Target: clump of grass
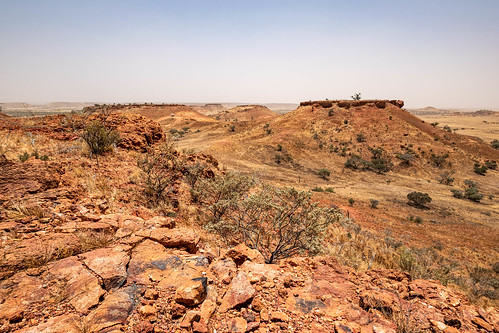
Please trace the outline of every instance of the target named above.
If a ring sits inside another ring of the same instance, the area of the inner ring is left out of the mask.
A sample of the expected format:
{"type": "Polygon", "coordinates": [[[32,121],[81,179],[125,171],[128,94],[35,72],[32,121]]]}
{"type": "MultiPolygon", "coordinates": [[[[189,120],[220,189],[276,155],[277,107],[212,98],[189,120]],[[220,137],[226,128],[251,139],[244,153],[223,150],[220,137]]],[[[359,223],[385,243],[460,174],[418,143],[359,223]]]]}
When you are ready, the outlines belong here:
{"type": "Polygon", "coordinates": [[[110,244],[113,240],[114,234],[110,232],[83,231],[78,231],[76,234],[80,243],[82,252],[86,252],[91,250],[105,247],[110,244]]]}

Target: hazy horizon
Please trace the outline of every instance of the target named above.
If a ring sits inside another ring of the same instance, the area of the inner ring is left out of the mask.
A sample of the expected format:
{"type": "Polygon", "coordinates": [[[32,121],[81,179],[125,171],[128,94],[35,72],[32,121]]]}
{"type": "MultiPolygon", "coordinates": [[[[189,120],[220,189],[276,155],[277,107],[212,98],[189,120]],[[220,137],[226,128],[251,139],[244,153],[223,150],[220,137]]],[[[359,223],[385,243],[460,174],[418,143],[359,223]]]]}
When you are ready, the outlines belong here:
{"type": "Polygon", "coordinates": [[[363,99],[403,99],[407,108],[433,107],[463,109],[499,109],[499,42],[499,2],[494,0],[465,1],[461,0],[420,1],[416,2],[394,0],[366,1],[214,1],[199,0],[171,1],[120,1],[116,0],[73,2],[58,0],[39,1],[31,0],[0,0],[0,42],[5,48],[0,55],[0,103],[20,102],[42,104],[58,101],[108,103],[148,102],[181,103],[290,103],[320,99],[349,99],[352,94],[361,92],[363,99]]]}

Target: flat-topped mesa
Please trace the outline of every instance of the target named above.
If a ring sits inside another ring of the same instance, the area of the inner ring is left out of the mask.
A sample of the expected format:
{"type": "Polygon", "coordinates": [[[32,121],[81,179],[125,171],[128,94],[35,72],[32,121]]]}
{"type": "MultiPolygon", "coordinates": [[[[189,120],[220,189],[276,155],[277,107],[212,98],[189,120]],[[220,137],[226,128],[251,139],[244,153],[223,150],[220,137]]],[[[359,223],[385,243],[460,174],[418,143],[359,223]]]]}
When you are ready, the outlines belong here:
{"type": "Polygon", "coordinates": [[[335,105],[342,108],[347,108],[361,106],[370,104],[375,106],[379,108],[385,108],[387,104],[391,104],[400,108],[404,107],[404,102],[401,100],[325,100],[321,101],[309,101],[301,102],[299,106],[311,106],[316,105],[325,108],[329,108],[335,105]]]}
{"type": "Polygon", "coordinates": [[[105,111],[109,112],[123,110],[131,107],[138,108],[146,107],[159,108],[167,106],[171,107],[178,106],[182,106],[187,107],[183,104],[167,103],[153,104],[155,103],[131,103],[123,104],[117,103],[119,104],[113,103],[115,104],[96,104],[93,106],[88,106],[83,108],[83,112],[90,113],[101,111],[105,111]]]}

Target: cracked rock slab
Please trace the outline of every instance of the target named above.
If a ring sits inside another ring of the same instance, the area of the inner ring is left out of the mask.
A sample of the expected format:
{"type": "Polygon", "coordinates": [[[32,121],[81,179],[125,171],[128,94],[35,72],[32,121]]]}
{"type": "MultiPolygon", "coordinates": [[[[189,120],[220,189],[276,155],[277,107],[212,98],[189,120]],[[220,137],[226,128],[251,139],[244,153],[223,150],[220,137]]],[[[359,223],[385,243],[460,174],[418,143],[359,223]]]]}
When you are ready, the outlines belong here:
{"type": "Polygon", "coordinates": [[[101,278],[104,284],[106,290],[112,290],[121,287],[125,281],[127,277],[126,267],[130,259],[125,247],[121,246],[118,246],[113,248],[102,248],[84,254],[79,257],[82,259],[85,265],[101,278]]]}

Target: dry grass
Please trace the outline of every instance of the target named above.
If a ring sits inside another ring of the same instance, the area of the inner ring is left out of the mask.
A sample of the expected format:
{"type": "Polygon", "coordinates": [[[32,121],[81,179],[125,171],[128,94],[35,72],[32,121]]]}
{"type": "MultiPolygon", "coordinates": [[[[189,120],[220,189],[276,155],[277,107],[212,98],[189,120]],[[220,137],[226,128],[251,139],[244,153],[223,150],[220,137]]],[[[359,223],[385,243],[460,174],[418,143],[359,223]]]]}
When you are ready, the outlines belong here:
{"type": "Polygon", "coordinates": [[[90,251],[94,249],[102,248],[108,246],[113,240],[114,234],[110,232],[83,231],[79,231],[75,233],[81,245],[81,252],[85,252],[90,251]]]}
{"type": "Polygon", "coordinates": [[[74,250],[68,247],[61,244],[55,244],[52,243],[48,244],[43,244],[42,250],[40,254],[35,256],[30,257],[26,259],[26,268],[33,268],[43,266],[47,264],[52,261],[69,257],[75,254],[74,250]]]}
{"type": "Polygon", "coordinates": [[[50,215],[44,208],[38,205],[28,206],[22,203],[15,202],[8,205],[7,213],[10,219],[12,218],[34,217],[38,219],[49,217],[50,215]]]}

